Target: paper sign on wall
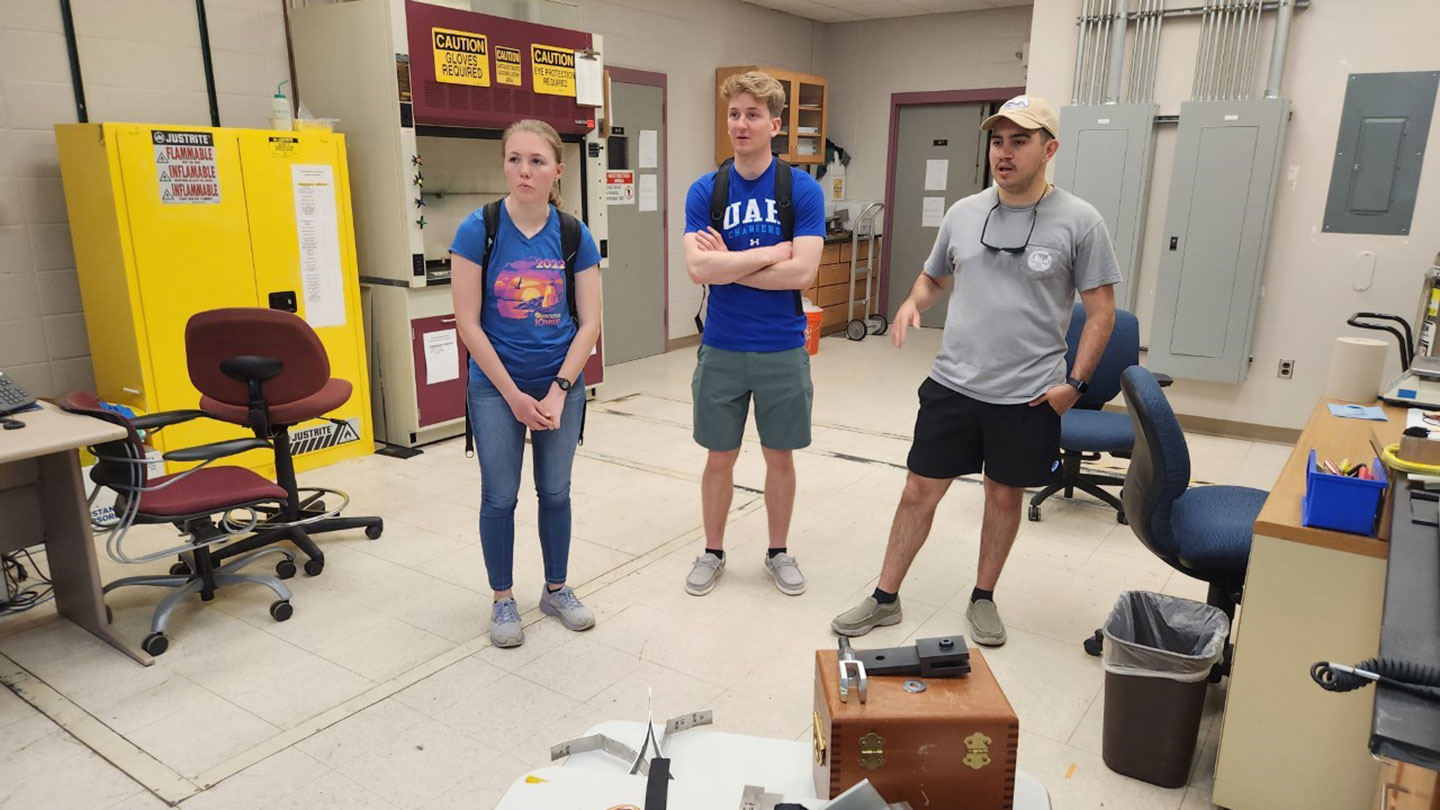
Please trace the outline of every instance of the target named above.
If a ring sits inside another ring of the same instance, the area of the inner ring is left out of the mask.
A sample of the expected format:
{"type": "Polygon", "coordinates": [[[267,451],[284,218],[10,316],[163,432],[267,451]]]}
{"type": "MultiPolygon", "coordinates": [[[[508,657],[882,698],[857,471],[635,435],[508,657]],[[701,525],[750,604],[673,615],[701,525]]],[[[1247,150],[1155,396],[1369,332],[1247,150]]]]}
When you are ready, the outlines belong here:
{"type": "Polygon", "coordinates": [[[422,337],[426,369],[426,385],[432,385],[458,379],[460,375],[457,332],[454,328],[424,333],[422,337]]]}
{"type": "Polygon", "coordinates": [[[922,216],[922,227],[939,227],[942,223],[945,211],[945,197],[923,197],[922,216]]]}
{"type": "Polygon", "coordinates": [[[943,191],[947,189],[948,177],[948,159],[929,159],[926,161],[925,182],[924,190],[929,191],[943,191]]]}
{"type": "Polygon", "coordinates": [[[518,87],[522,85],[522,58],[520,50],[515,48],[496,45],[494,49],[495,69],[495,79],[498,84],[518,87]]]}
{"type": "Polygon", "coordinates": [[[342,325],[346,322],[345,301],[335,188],[332,165],[324,164],[316,165],[292,164],[291,168],[305,320],[314,328],[342,325]]]}
{"type": "Polygon", "coordinates": [[[153,130],[152,137],[161,204],[217,204],[221,202],[213,133],[153,130]]]}
{"type": "Polygon", "coordinates": [[[652,174],[640,175],[639,182],[639,196],[638,211],[643,212],[652,212],[658,210],[658,189],[657,176],[652,174]]]}
{"type": "Polygon", "coordinates": [[[575,53],[573,49],[531,44],[532,85],[534,93],[574,97],[576,93],[575,53]]]}
{"type": "Polygon", "coordinates": [[[634,205],[636,197],[634,171],[606,171],[606,203],[612,205],[634,205]]]}
{"type": "Polygon", "coordinates": [[[577,104],[597,107],[604,105],[604,94],[603,67],[599,58],[593,55],[588,57],[576,52],[575,56],[576,76],[576,94],[577,104]]]}
{"type": "Polygon", "coordinates": [[[431,30],[435,78],[436,82],[485,87],[490,87],[489,55],[488,42],[486,35],[469,32],[435,27],[431,30]]]}
{"type": "Polygon", "coordinates": [[[638,156],[638,167],[644,169],[658,168],[658,130],[641,129],[640,134],[638,156]]]}

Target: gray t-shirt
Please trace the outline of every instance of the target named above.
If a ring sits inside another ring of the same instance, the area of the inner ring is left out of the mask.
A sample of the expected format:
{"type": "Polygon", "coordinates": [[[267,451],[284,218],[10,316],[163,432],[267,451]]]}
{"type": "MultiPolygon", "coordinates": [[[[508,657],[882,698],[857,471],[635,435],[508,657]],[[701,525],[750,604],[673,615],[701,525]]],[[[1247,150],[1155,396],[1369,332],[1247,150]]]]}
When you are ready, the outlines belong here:
{"type": "Polygon", "coordinates": [[[941,348],[930,373],[937,382],[974,399],[999,405],[1029,402],[1066,378],[1066,337],[1076,293],[1119,282],[1121,276],[1110,238],[1099,213],[1088,203],[1056,187],[1037,206],[993,208],[999,200],[993,187],[957,201],[947,212],[923,272],[932,277],[954,276],[941,348]],[[990,221],[984,241],[999,247],[1024,245],[1033,220],[1035,227],[1023,254],[983,247],[981,238],[988,214],[990,221]]]}

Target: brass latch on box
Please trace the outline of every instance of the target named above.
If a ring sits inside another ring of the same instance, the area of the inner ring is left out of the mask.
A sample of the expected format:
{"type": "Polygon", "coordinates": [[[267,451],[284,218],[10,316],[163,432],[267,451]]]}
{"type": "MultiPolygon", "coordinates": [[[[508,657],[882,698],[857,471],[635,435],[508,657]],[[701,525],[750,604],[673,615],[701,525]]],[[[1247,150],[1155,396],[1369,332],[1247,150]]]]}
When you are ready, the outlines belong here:
{"type": "Polygon", "coordinates": [[[826,762],[826,743],[820,716],[818,711],[812,713],[813,717],[813,750],[816,765],[824,766],[826,762]]]}
{"type": "Polygon", "coordinates": [[[859,741],[859,764],[864,770],[874,772],[884,765],[884,738],[873,732],[862,737],[859,741]]]}

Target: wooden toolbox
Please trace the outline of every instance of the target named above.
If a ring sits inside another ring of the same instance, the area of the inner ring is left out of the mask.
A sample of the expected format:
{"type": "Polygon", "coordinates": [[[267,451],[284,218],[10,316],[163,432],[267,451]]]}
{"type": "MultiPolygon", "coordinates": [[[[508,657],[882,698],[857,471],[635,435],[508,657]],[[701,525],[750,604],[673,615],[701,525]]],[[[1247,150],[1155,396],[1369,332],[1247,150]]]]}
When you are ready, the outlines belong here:
{"type": "Polygon", "coordinates": [[[838,690],[837,650],[817,650],[813,737],[815,754],[814,773],[817,796],[833,798],[866,778],[889,803],[908,802],[915,808],[946,808],[950,810],[1009,810],[1013,807],[1018,749],[1018,719],[978,648],[969,648],[971,672],[964,678],[910,678],[899,676],[869,676],[867,702],[861,703],[853,687],[847,702],[841,702],[838,690]],[[923,682],[924,691],[908,691],[904,685],[911,680],[923,682]]]}

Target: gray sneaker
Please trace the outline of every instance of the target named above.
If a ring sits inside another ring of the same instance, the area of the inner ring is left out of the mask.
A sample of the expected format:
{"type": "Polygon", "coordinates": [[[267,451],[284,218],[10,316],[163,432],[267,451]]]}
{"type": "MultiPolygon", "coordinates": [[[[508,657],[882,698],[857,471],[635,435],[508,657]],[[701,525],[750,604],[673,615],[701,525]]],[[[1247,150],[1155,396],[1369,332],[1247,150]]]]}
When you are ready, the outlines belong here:
{"type": "Polygon", "coordinates": [[[707,552],[697,557],[691,571],[687,577],[685,588],[690,595],[702,596],[713,590],[725,567],[725,560],[707,552]]]}
{"type": "Polygon", "coordinates": [[[787,553],[782,552],[773,556],[767,556],[765,563],[778,590],[787,595],[796,596],[803,594],[806,589],[805,581],[795,558],[787,553]]]}
{"type": "Polygon", "coordinates": [[[582,604],[569,585],[565,586],[557,591],[551,592],[546,584],[539,602],[539,607],[543,613],[559,618],[567,629],[578,632],[590,629],[595,625],[595,618],[593,612],[582,604]]]}
{"type": "Polygon", "coordinates": [[[899,596],[893,603],[881,604],[872,596],[867,596],[858,606],[837,616],[832,622],[832,630],[837,634],[851,637],[863,635],[878,626],[890,626],[900,623],[903,619],[899,596]]]}
{"type": "Polygon", "coordinates": [[[492,643],[495,647],[507,648],[519,646],[524,642],[524,634],[517,605],[513,598],[506,598],[493,603],[490,634],[492,643]]]}
{"type": "Polygon", "coordinates": [[[970,602],[966,615],[971,627],[971,639],[978,644],[985,646],[1002,646],[1006,641],[1006,631],[994,602],[986,598],[970,602]]]}

